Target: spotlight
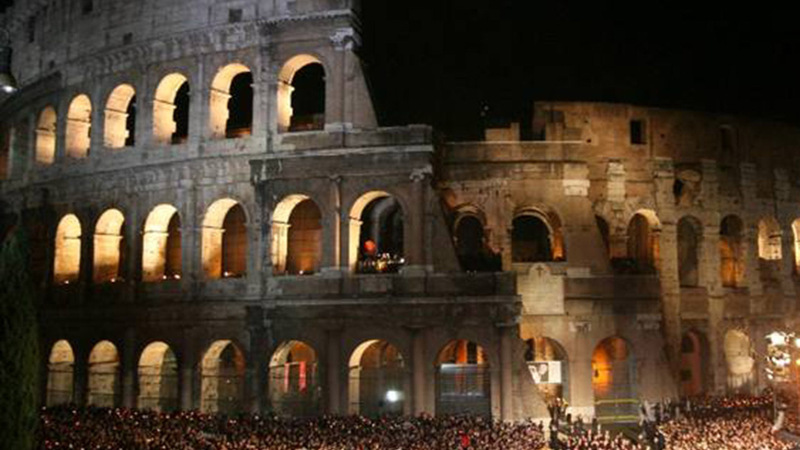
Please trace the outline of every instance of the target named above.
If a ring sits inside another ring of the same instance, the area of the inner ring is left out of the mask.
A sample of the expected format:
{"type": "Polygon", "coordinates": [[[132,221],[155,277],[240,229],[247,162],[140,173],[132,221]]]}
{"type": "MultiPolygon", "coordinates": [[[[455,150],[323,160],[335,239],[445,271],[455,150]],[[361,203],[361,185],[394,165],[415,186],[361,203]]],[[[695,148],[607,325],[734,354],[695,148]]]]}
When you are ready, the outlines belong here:
{"type": "Polygon", "coordinates": [[[396,390],[388,390],[386,393],[386,400],[391,403],[395,403],[399,401],[401,398],[401,393],[396,390]]]}

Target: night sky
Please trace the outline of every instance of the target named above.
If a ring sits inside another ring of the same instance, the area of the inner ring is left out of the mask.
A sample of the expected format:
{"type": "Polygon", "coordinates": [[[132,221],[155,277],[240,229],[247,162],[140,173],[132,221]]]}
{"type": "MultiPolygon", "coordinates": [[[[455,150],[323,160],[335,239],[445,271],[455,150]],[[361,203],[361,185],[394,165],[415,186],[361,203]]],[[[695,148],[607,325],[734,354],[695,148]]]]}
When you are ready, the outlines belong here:
{"type": "Polygon", "coordinates": [[[722,8],[680,7],[674,3],[644,2],[614,6],[570,6],[560,2],[517,0],[472,1],[468,0],[363,0],[363,57],[382,125],[429,123],[446,133],[451,140],[481,137],[484,123],[498,124],[510,120],[529,121],[532,100],[594,100],[726,112],[778,119],[800,124],[800,27],[789,10],[756,15],[756,4],[737,10],[729,4],[722,8]]]}

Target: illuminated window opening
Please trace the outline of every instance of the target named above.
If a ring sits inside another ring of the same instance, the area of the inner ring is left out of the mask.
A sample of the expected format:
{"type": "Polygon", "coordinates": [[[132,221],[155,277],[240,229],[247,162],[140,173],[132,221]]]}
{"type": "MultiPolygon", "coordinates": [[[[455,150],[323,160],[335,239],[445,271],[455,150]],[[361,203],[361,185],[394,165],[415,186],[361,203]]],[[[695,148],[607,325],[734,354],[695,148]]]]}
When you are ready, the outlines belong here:
{"type": "Polygon", "coordinates": [[[501,259],[499,254],[492,251],[487,241],[484,231],[484,226],[480,219],[472,215],[465,215],[456,222],[455,237],[456,250],[462,269],[467,272],[492,272],[501,270],[501,259]]]}
{"type": "Polygon", "coordinates": [[[81,247],[81,226],[79,220],[75,215],[70,214],[63,217],[59,223],[56,233],[54,259],[54,282],[57,284],[68,284],[78,281],[80,269],[81,247]]]}
{"type": "Polygon", "coordinates": [[[277,108],[278,107],[277,122],[278,132],[308,131],[323,130],[325,123],[325,90],[326,86],[324,69],[321,63],[316,57],[309,55],[297,55],[289,60],[283,67],[278,76],[277,108]]]}
{"type": "Polygon", "coordinates": [[[647,213],[641,212],[635,214],[628,225],[627,234],[627,243],[628,259],[632,265],[630,269],[631,273],[636,274],[653,274],[657,272],[660,258],[659,240],[658,233],[659,223],[654,219],[655,215],[648,211],[647,213]]]}
{"type": "Polygon", "coordinates": [[[203,221],[202,236],[202,259],[204,272],[207,278],[213,279],[242,277],[246,275],[247,240],[246,219],[244,209],[233,199],[222,199],[213,203],[209,208],[203,221]]]}
{"type": "Polygon", "coordinates": [[[234,414],[241,412],[243,408],[242,404],[244,388],[244,380],[246,364],[244,355],[234,343],[228,340],[220,340],[214,342],[205,353],[201,366],[201,401],[200,410],[205,413],[234,414]]]}
{"type": "Polygon", "coordinates": [[[319,408],[321,400],[318,377],[318,363],[316,351],[309,345],[300,341],[289,341],[280,345],[270,359],[268,394],[274,413],[293,417],[313,416],[319,414],[319,408]]]}
{"type": "Polygon", "coordinates": [[[359,273],[396,273],[405,264],[404,253],[404,213],[398,200],[386,192],[380,191],[373,191],[363,195],[356,201],[351,209],[350,220],[350,250],[349,259],[351,269],[359,273]]]}
{"type": "Polygon", "coordinates": [[[720,228],[720,240],[719,244],[720,258],[720,275],[723,287],[741,287],[744,279],[745,268],[742,249],[743,231],[743,225],[740,219],[735,216],[728,216],[723,219],[720,228]]]}
{"type": "Polygon", "coordinates": [[[252,103],[253,99],[252,78],[249,68],[241,64],[235,63],[221,68],[212,82],[209,100],[209,118],[210,138],[215,139],[221,139],[227,137],[237,137],[251,134],[252,120],[252,103]],[[232,106],[236,110],[231,110],[232,106]]]}
{"type": "Polygon", "coordinates": [[[491,374],[489,362],[483,347],[473,342],[465,340],[450,341],[439,353],[436,362],[436,415],[469,414],[487,417],[491,416],[491,374]]]}
{"type": "Polygon", "coordinates": [[[729,391],[737,393],[750,393],[754,387],[754,373],[755,361],[752,354],[750,338],[742,330],[728,330],[724,337],[724,353],[727,371],[727,387],[729,391]]]}
{"type": "Polygon", "coordinates": [[[568,400],[569,386],[569,360],[563,347],[556,341],[547,337],[538,336],[526,340],[525,360],[529,365],[529,369],[539,392],[548,404],[558,399],[568,400]]]}
{"type": "Polygon", "coordinates": [[[87,158],[90,147],[91,118],[92,108],[91,102],[88,96],[84,94],[80,94],[73,99],[69,106],[66,127],[66,156],[73,158],[87,158]]]}
{"type": "Polygon", "coordinates": [[[56,143],[56,132],[57,116],[54,108],[48,106],[42,110],[37,121],[35,151],[35,159],[37,163],[44,164],[51,164],[55,161],[56,143]]]}
{"type": "Polygon", "coordinates": [[[136,97],[134,88],[131,85],[123,84],[116,87],[110,94],[106,106],[105,113],[104,146],[116,149],[134,145],[135,141],[136,97]]]}
{"type": "Polygon", "coordinates": [[[53,346],[50,353],[48,361],[47,387],[46,396],[46,405],[50,406],[73,403],[74,399],[73,393],[74,375],[74,366],[75,360],[72,348],[66,340],[59,340],[53,346]]]}
{"type": "Polygon", "coordinates": [[[758,254],[760,259],[773,261],[782,259],[782,231],[776,219],[772,217],[768,217],[760,220],[758,224],[758,254]]]}
{"type": "Polygon", "coordinates": [[[118,210],[112,209],[103,213],[98,220],[94,236],[94,259],[93,282],[98,283],[113,283],[122,281],[122,263],[125,246],[124,227],[124,215],[118,210]]]}
{"type": "Polygon", "coordinates": [[[614,420],[620,416],[633,417],[635,421],[639,416],[639,410],[636,383],[636,365],[631,351],[628,344],[624,339],[617,337],[610,337],[603,340],[595,347],[592,358],[592,384],[595,401],[595,414],[600,421],[614,420]]]}
{"type": "Polygon", "coordinates": [[[275,274],[309,275],[318,271],[320,266],[322,249],[322,227],[320,210],[314,201],[303,195],[291,195],[284,199],[275,209],[272,220],[272,256],[273,270],[275,274]]]}
{"type": "Polygon", "coordinates": [[[181,254],[181,224],[179,215],[176,208],[171,205],[163,204],[155,207],[148,216],[145,223],[143,237],[142,272],[143,281],[152,282],[170,279],[180,279],[182,273],[181,268],[182,261],[181,254]]]}
{"type": "Polygon", "coordinates": [[[188,137],[189,125],[189,100],[190,88],[187,77],[178,73],[173,73],[164,77],[157,87],[153,104],[153,139],[155,143],[163,145],[184,143],[188,137]]]}
{"type": "Polygon", "coordinates": [[[404,361],[402,356],[396,347],[385,341],[377,340],[371,340],[363,343],[356,348],[351,356],[349,366],[349,413],[376,418],[391,415],[399,416],[403,414],[405,401],[405,390],[404,361]]]}
{"type": "Polygon", "coordinates": [[[108,341],[101,341],[94,347],[89,356],[88,378],[88,398],[87,402],[89,405],[103,407],[113,407],[119,405],[119,400],[121,388],[120,377],[120,363],[118,351],[114,344],[108,341]]]}
{"type": "Polygon", "coordinates": [[[177,360],[171,348],[165,342],[153,342],[146,347],[142,353],[138,364],[138,380],[139,392],[137,403],[138,409],[147,409],[155,411],[173,411],[178,409],[178,383],[177,360]]]}

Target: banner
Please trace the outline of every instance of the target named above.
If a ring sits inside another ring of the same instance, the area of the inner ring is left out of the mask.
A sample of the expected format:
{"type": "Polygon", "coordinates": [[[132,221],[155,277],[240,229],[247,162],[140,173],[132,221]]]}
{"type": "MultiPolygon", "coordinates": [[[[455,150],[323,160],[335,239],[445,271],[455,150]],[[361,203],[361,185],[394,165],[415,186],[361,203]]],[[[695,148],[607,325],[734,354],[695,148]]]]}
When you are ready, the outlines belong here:
{"type": "Polygon", "coordinates": [[[536,384],[562,384],[561,367],[562,361],[529,361],[528,366],[529,370],[533,379],[536,384]]]}

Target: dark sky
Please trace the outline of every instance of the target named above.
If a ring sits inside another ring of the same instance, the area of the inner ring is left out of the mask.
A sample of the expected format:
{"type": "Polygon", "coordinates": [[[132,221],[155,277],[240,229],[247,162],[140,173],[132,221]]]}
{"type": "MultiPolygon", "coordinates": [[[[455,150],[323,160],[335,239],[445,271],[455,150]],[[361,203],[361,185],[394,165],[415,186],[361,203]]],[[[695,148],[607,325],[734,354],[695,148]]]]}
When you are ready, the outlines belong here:
{"type": "Polygon", "coordinates": [[[673,2],[650,1],[612,6],[615,1],[596,6],[568,5],[564,1],[505,0],[363,0],[363,55],[383,124],[429,123],[448,133],[451,138],[469,138],[481,136],[486,106],[490,120],[529,120],[531,102],[536,99],[612,101],[726,112],[774,118],[800,123],[800,28],[788,10],[756,15],[753,3],[737,11],[730,3],[721,8],[679,7],[673,2]]]}

